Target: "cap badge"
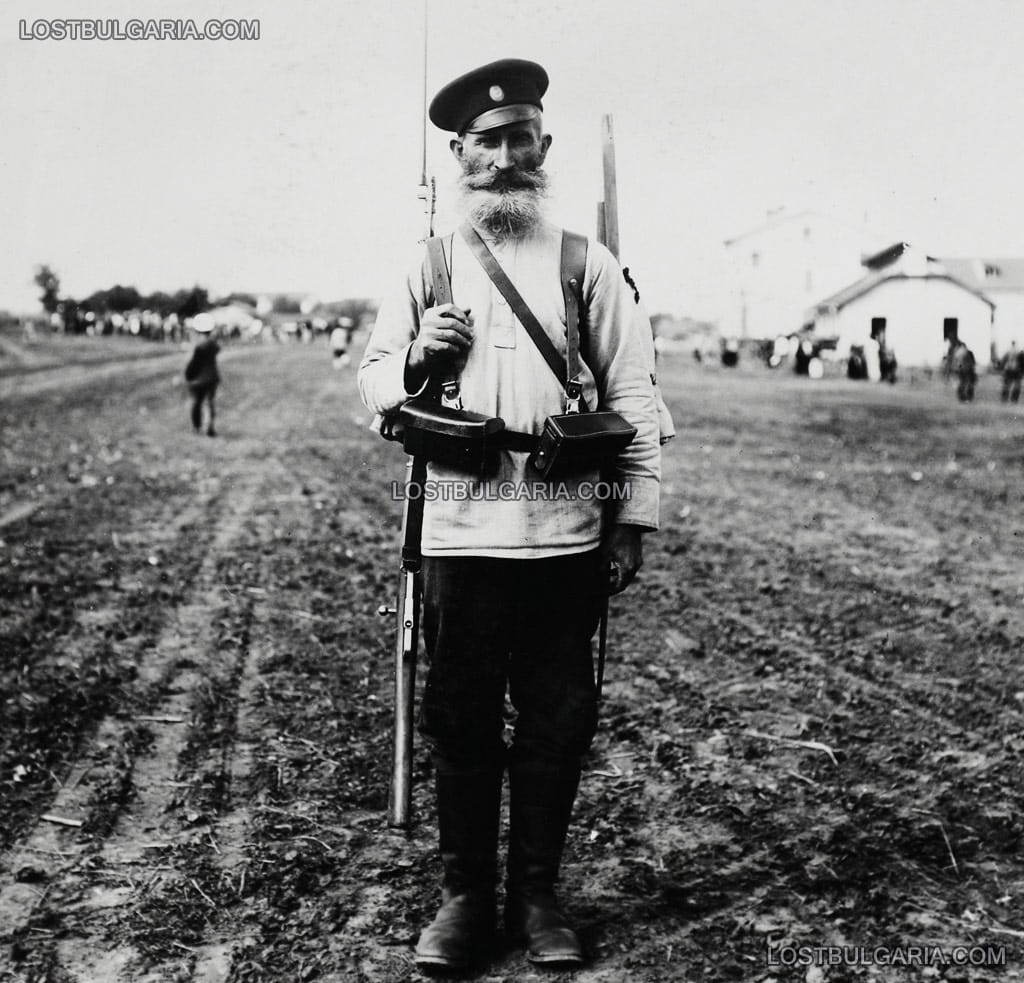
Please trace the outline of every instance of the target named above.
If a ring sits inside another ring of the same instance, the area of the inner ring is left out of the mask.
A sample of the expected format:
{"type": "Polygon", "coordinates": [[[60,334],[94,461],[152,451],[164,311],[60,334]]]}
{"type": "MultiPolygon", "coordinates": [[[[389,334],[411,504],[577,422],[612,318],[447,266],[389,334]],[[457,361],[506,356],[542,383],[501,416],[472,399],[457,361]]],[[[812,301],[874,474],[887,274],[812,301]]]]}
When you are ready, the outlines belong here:
{"type": "Polygon", "coordinates": [[[505,97],[505,93],[501,86],[497,85],[490,86],[489,92],[490,98],[495,102],[501,102],[505,97]]]}

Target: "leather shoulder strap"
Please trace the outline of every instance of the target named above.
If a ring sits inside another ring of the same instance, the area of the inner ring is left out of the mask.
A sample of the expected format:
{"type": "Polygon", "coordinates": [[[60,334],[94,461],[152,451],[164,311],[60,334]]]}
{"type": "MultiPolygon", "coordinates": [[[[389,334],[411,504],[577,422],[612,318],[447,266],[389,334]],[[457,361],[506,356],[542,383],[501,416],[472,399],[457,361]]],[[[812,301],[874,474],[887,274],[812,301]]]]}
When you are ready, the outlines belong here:
{"type": "Polygon", "coordinates": [[[569,385],[575,384],[575,391],[567,394],[572,398],[579,398],[579,379],[581,371],[580,350],[580,339],[583,322],[583,290],[588,244],[585,236],[563,230],[561,247],[560,276],[566,312],[567,340],[566,359],[569,385]]]}
{"type": "MultiPolygon", "coordinates": [[[[569,393],[570,380],[568,376],[566,362],[559,354],[555,345],[476,230],[468,221],[460,227],[460,233],[482,267],[509,305],[569,397],[573,399],[579,399],[579,392],[569,393]]],[[[586,412],[586,404],[580,399],[580,407],[586,412]]]]}
{"type": "Polygon", "coordinates": [[[448,252],[451,252],[451,237],[432,236],[426,240],[426,249],[428,269],[434,300],[434,306],[438,306],[452,302],[451,277],[444,249],[444,238],[449,239],[448,252]]]}
{"type": "Polygon", "coordinates": [[[565,365],[554,344],[486,244],[472,225],[467,221],[460,228],[460,232],[473,254],[498,290],[507,302],[542,355],[553,373],[564,388],[566,381],[565,365]]]}

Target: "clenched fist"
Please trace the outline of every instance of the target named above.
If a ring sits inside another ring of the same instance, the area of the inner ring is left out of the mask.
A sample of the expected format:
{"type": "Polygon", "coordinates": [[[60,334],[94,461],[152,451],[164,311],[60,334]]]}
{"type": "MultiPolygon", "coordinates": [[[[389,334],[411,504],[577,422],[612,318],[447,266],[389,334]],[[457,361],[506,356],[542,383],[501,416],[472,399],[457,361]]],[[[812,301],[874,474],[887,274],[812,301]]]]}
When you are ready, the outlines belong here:
{"type": "Polygon", "coordinates": [[[473,321],[469,308],[463,310],[452,303],[426,309],[420,319],[420,330],[409,351],[405,372],[405,384],[408,392],[416,392],[426,381],[429,375],[436,372],[457,373],[465,364],[473,339],[473,321]]]}

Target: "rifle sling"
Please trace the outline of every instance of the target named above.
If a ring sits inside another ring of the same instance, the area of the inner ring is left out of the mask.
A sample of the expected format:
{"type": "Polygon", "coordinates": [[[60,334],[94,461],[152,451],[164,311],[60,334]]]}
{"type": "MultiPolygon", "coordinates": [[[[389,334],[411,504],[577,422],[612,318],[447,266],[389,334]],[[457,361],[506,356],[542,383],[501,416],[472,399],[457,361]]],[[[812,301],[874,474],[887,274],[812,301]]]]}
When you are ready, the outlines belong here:
{"type": "Polygon", "coordinates": [[[426,240],[426,250],[435,306],[452,303],[451,279],[443,246],[443,238],[439,236],[432,236],[426,240]]]}
{"type": "MultiPolygon", "coordinates": [[[[444,252],[444,238],[440,236],[432,236],[427,241],[427,267],[433,292],[434,306],[453,303],[452,296],[452,274],[444,252]]],[[[503,430],[498,436],[498,442],[509,451],[519,451],[530,455],[536,451],[540,437],[533,433],[525,433],[520,430],[503,430]]],[[[452,238],[448,236],[450,253],[452,248],[452,238]]]]}

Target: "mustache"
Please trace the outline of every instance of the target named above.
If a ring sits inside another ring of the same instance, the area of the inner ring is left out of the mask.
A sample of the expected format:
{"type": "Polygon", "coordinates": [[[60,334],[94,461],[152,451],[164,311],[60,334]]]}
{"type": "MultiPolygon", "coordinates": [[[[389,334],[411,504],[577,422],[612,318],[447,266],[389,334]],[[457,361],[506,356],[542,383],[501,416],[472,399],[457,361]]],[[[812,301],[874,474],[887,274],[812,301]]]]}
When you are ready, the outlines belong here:
{"type": "Polygon", "coordinates": [[[520,191],[530,191],[543,192],[547,190],[548,180],[546,173],[539,168],[530,170],[516,168],[503,171],[474,170],[464,174],[460,182],[464,191],[487,191],[501,193],[520,191]]]}

